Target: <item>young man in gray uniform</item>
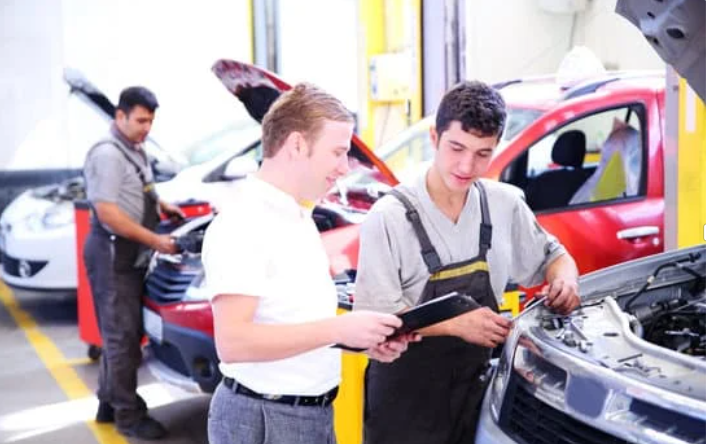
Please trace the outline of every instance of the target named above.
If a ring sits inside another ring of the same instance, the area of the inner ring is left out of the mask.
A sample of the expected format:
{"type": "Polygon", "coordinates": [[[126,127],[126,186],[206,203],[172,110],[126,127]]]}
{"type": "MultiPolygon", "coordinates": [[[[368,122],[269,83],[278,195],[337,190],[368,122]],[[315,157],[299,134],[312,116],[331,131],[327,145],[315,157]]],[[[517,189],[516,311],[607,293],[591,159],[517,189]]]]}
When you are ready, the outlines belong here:
{"type": "Polygon", "coordinates": [[[485,371],[492,348],[504,342],[512,323],[497,313],[503,291],[510,280],[529,286],[548,280],[545,290],[550,308],[566,314],[578,305],[577,271],[574,261],[557,240],[542,229],[525,203],[521,190],[507,184],[479,179],[485,172],[503,129],[506,115],[504,101],[496,91],[481,82],[463,82],[446,93],[438,109],[435,126],[430,134],[436,153],[432,166],[413,183],[400,185],[376,203],[362,225],[356,291],[356,308],[396,313],[453,291],[471,296],[480,307],[464,315],[422,330],[423,342],[410,344],[408,352],[389,366],[371,362],[366,375],[365,444],[407,443],[434,444],[473,443],[478,408],[484,388],[479,378],[485,371]]]}
{"type": "Polygon", "coordinates": [[[99,407],[96,418],[98,422],[115,422],[119,433],[144,439],[159,439],[167,433],[164,427],[148,415],[145,403],[137,394],[137,370],[141,361],[141,341],[143,334],[141,298],[148,250],[152,249],[165,253],[177,252],[172,238],[166,235],[159,235],[154,232],[159,220],[159,210],[171,216],[184,217],[179,208],[159,200],[154,188],[152,172],[142,144],[149,134],[158,103],[153,93],[142,87],[131,87],[122,91],[110,134],[91,148],[85,161],[84,170],[88,199],[92,207],[91,230],[84,248],[84,256],[103,344],[100,366],[98,395],[99,407]]]}

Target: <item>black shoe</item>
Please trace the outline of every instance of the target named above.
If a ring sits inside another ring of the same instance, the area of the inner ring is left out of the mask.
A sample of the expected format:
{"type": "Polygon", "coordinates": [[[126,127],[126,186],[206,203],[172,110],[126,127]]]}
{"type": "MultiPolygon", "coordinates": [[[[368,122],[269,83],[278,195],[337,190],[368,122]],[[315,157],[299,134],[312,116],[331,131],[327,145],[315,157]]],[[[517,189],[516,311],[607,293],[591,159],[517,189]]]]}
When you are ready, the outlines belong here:
{"type": "MultiPolygon", "coordinates": [[[[98,409],[96,414],[95,421],[99,423],[113,423],[115,419],[114,409],[111,404],[107,402],[99,401],[98,409]]],[[[143,398],[137,395],[139,409],[143,412],[147,412],[147,406],[143,398]]]]}
{"type": "Polygon", "coordinates": [[[118,431],[125,436],[134,437],[144,440],[157,440],[163,438],[167,435],[167,431],[162,424],[149,416],[145,416],[129,428],[118,427],[118,431]]]}
{"type": "Polygon", "coordinates": [[[96,414],[95,421],[99,423],[110,423],[114,422],[114,409],[109,403],[105,402],[99,402],[98,409],[96,414]]]}

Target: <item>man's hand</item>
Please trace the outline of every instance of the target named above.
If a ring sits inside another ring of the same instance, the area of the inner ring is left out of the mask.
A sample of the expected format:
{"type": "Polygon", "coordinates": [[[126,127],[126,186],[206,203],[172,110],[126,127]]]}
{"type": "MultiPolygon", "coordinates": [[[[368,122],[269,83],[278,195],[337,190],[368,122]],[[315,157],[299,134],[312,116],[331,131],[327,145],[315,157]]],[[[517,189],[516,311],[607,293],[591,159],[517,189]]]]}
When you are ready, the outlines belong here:
{"type": "Polygon", "coordinates": [[[389,363],[399,358],[407,349],[410,342],[419,342],[421,339],[421,335],[415,332],[399,336],[369,349],[365,352],[370,358],[382,362],[389,363]]]}
{"type": "Polygon", "coordinates": [[[181,220],[185,218],[185,215],[181,208],[175,205],[162,201],[160,201],[160,210],[171,219],[181,220]]]}
{"type": "Polygon", "coordinates": [[[354,348],[365,349],[365,350],[377,347],[385,342],[387,337],[391,335],[395,329],[402,325],[401,319],[394,315],[367,311],[357,311],[344,314],[334,318],[334,330],[335,342],[354,348]]]}
{"type": "Polygon", "coordinates": [[[486,347],[493,348],[504,342],[510,331],[512,322],[506,318],[496,313],[487,307],[482,307],[452,319],[448,320],[450,334],[459,337],[467,342],[486,347]]]}
{"type": "Polygon", "coordinates": [[[580,303],[580,298],[578,294],[578,282],[574,279],[556,278],[547,285],[545,285],[537,296],[540,297],[546,295],[547,299],[545,304],[553,310],[560,314],[568,314],[578,307],[580,303]]]}
{"type": "Polygon", "coordinates": [[[155,240],[152,246],[155,250],[161,253],[168,254],[174,254],[178,252],[177,246],[175,242],[174,238],[168,235],[156,235],[155,240]]]}

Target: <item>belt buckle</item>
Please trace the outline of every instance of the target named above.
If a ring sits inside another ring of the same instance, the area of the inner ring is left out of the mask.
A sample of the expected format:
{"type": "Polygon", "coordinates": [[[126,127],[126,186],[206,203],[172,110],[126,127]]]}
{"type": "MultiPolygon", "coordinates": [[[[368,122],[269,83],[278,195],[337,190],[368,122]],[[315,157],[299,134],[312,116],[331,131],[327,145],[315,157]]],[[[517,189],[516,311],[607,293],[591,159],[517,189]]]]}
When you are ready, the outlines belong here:
{"type": "Polygon", "coordinates": [[[267,400],[273,401],[277,401],[281,399],[282,397],[282,395],[277,395],[266,394],[262,395],[262,397],[267,400]]]}

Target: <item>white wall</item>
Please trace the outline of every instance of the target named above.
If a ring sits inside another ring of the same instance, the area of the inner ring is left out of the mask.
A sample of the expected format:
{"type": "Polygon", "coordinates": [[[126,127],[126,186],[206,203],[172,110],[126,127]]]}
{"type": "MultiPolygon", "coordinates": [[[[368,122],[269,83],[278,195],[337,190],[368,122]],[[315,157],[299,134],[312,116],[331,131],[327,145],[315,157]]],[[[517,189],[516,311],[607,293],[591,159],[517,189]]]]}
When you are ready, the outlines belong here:
{"type": "Polygon", "coordinates": [[[532,75],[546,74],[555,72],[565,54],[575,45],[587,45],[599,58],[608,69],[663,69],[665,65],[648,45],[640,33],[614,12],[616,0],[587,0],[585,10],[576,14],[555,14],[542,9],[539,0],[503,0],[502,8],[493,0],[466,0],[466,43],[467,53],[466,66],[467,78],[476,78],[491,82],[532,75]]]}
{"type": "Polygon", "coordinates": [[[358,19],[357,14],[358,0],[279,0],[280,34],[280,74],[285,81],[292,82],[306,81],[316,84],[341,100],[354,113],[358,108],[358,44],[357,39],[358,19]]]}
{"type": "Polygon", "coordinates": [[[60,128],[52,117],[60,112],[64,95],[60,76],[63,52],[61,13],[61,3],[54,0],[2,0],[0,4],[0,105],[0,170],[11,167],[15,169],[34,168],[67,162],[67,152],[53,149],[54,138],[61,137],[60,128]],[[32,143],[36,146],[45,146],[41,156],[21,156],[15,149],[24,143],[32,143]]]}
{"type": "Polygon", "coordinates": [[[502,8],[494,0],[466,0],[466,66],[467,78],[484,80],[489,82],[551,72],[555,70],[559,62],[567,50],[571,27],[571,17],[547,13],[539,9],[535,0],[502,0],[502,8]]]}
{"type": "Polygon", "coordinates": [[[206,2],[174,2],[167,0],[123,0],[119,2],[86,0],[4,0],[0,4],[0,61],[0,95],[3,105],[0,110],[0,169],[17,169],[78,167],[82,164],[87,141],[83,120],[68,102],[68,89],[62,79],[64,65],[78,69],[116,103],[120,89],[138,83],[155,91],[160,103],[153,134],[163,147],[177,150],[243,117],[244,113],[236,99],[230,95],[210,71],[213,61],[223,57],[249,61],[251,48],[246,1],[210,0],[206,2]]]}
{"type": "Polygon", "coordinates": [[[588,3],[586,11],[578,17],[577,23],[576,42],[592,49],[609,69],[666,69],[665,64],[636,27],[614,12],[616,0],[593,0],[588,3]]]}

